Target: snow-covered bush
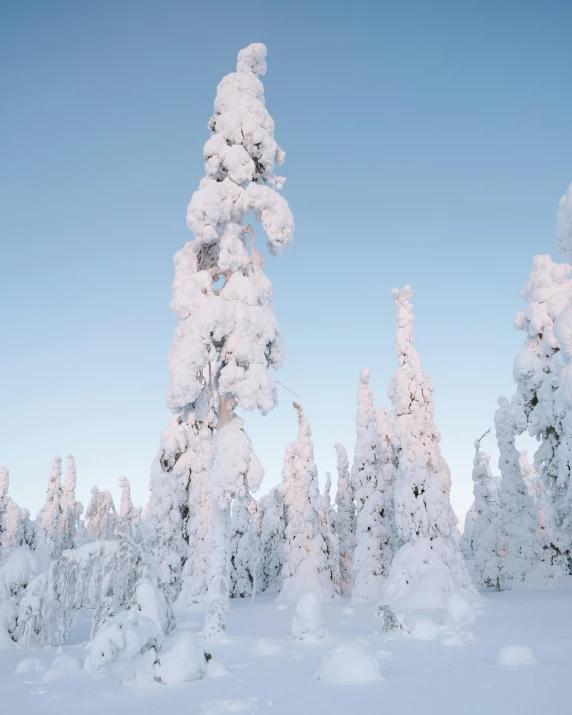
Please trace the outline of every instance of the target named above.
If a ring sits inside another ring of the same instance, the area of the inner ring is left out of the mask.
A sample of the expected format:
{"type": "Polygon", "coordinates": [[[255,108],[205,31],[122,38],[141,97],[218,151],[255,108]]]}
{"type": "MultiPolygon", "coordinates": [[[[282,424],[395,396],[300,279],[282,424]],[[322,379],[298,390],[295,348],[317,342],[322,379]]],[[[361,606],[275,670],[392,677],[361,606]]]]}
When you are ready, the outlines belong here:
{"type": "Polygon", "coordinates": [[[383,600],[390,603],[410,595],[409,607],[420,600],[420,594],[429,592],[436,596],[438,607],[443,607],[444,594],[457,589],[474,590],[458,545],[456,521],[449,499],[451,484],[450,472],[439,448],[440,436],[433,422],[434,407],[432,399],[433,387],[429,376],[425,373],[413,341],[413,325],[414,317],[411,304],[411,290],[407,285],[402,291],[394,290],[393,295],[397,311],[396,351],[400,367],[391,379],[389,391],[394,413],[394,428],[393,439],[396,458],[394,497],[396,530],[402,545],[395,555],[384,587],[383,600]]]}
{"type": "Polygon", "coordinates": [[[298,599],[291,625],[292,633],[296,638],[310,643],[320,641],[327,633],[324,627],[322,612],[322,605],[320,600],[314,592],[307,592],[298,599]]]}
{"type": "Polygon", "coordinates": [[[330,685],[354,685],[378,682],[382,680],[379,670],[379,666],[375,655],[362,643],[358,641],[344,641],[326,654],[316,675],[319,680],[330,685]]]}

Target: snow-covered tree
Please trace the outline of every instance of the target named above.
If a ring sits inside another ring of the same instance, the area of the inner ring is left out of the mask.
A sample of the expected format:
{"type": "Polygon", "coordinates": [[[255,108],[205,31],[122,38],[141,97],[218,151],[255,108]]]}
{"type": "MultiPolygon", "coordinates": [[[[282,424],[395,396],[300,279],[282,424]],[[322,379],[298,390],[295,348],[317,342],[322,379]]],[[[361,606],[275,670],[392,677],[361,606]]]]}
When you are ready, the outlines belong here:
{"type": "Polygon", "coordinates": [[[549,552],[543,548],[541,536],[538,529],[536,508],[521,475],[518,452],[515,446],[516,423],[514,409],[506,397],[499,397],[498,402],[499,407],[495,415],[495,424],[498,448],[500,453],[499,464],[502,478],[499,497],[501,510],[500,520],[504,555],[501,562],[500,589],[514,589],[529,585],[536,586],[545,585],[559,573],[551,563],[549,552]]]}
{"type": "Polygon", "coordinates": [[[391,411],[385,408],[379,408],[375,410],[378,436],[381,449],[381,461],[384,485],[385,505],[385,513],[390,532],[392,548],[394,554],[400,545],[396,531],[395,522],[394,499],[395,459],[395,455],[393,443],[393,415],[391,411]]]}
{"type": "Polygon", "coordinates": [[[121,492],[119,513],[118,518],[118,525],[121,530],[129,534],[134,535],[138,528],[139,522],[139,513],[133,503],[131,496],[131,490],[129,481],[125,476],[119,477],[119,484],[121,492]]]}
{"type": "Polygon", "coordinates": [[[355,493],[355,486],[350,476],[348,456],[345,447],[340,443],[335,443],[335,447],[337,459],[337,471],[338,477],[336,497],[337,512],[336,521],[336,532],[339,540],[340,556],[340,583],[342,594],[349,595],[353,587],[354,580],[353,573],[353,558],[355,546],[356,516],[355,493]]]}
{"type": "Polygon", "coordinates": [[[115,530],[117,523],[117,516],[112,496],[108,490],[100,491],[95,485],[91,491],[92,497],[85,511],[87,538],[89,542],[100,540],[112,540],[115,534],[115,530]]]}
{"type": "MultiPolygon", "coordinates": [[[[276,388],[267,368],[281,366],[283,348],[272,307],[272,286],[263,273],[264,262],[255,245],[255,230],[243,221],[252,210],[267,236],[270,253],[277,256],[292,239],[294,224],[287,202],[278,193],[285,179],[274,175],[274,166],[283,162],[284,154],[274,139],[274,122],[265,107],[263,85],[258,76],[266,72],[266,47],[254,43],[239,53],[236,71],[226,76],[219,84],[209,127],[212,133],[204,148],[206,175],[191,198],[186,221],[195,237],[175,255],[175,276],[171,307],[178,319],[169,359],[170,381],[167,402],[174,415],[171,434],[164,437],[152,472],[153,498],[147,522],[151,533],[160,529],[154,545],[154,553],[168,552],[174,590],[180,577],[175,561],[184,547],[176,542],[183,525],[173,513],[178,512],[181,519],[193,510],[188,505],[196,466],[189,454],[196,453],[193,442],[202,434],[208,440],[231,424],[230,432],[244,441],[243,430],[234,423],[234,409],[259,410],[263,415],[277,405],[276,388]]],[[[209,598],[208,634],[225,628],[226,608],[222,603],[228,594],[229,502],[244,490],[239,478],[247,473],[247,464],[232,470],[239,481],[223,488],[213,468],[207,466],[207,490],[212,498],[211,575],[207,577],[209,598]]],[[[221,456],[211,452],[208,465],[221,465],[221,456]]],[[[217,436],[212,447],[226,443],[217,436]]],[[[203,458],[199,458],[199,471],[205,467],[203,458]]]]}
{"type": "Polygon", "coordinates": [[[392,291],[397,311],[396,350],[399,366],[391,379],[389,391],[394,413],[394,432],[393,437],[396,460],[394,495],[396,530],[402,545],[394,556],[389,575],[384,585],[384,599],[390,601],[405,596],[413,589],[422,588],[428,581],[444,595],[457,588],[474,590],[459,548],[456,521],[449,499],[451,484],[450,472],[439,448],[440,436],[433,421],[434,407],[432,399],[433,387],[429,376],[425,373],[413,341],[413,325],[414,317],[411,304],[411,288],[392,291]]]}
{"type": "Polygon", "coordinates": [[[260,552],[259,589],[262,592],[272,588],[280,591],[282,569],[284,557],[285,541],[285,509],[280,487],[274,487],[266,496],[262,497],[259,503],[260,525],[260,552]]]}
{"type": "Polygon", "coordinates": [[[500,507],[497,481],[491,472],[489,464],[490,458],[481,448],[481,442],[488,432],[475,442],[475,456],[473,462],[472,478],[474,485],[474,501],[465,523],[465,530],[461,543],[465,558],[472,563],[474,576],[479,586],[500,588],[501,561],[503,553],[500,518],[500,507]]]}
{"type": "Polygon", "coordinates": [[[560,199],[557,211],[556,224],[556,244],[558,252],[562,255],[569,264],[572,264],[572,182],[567,191],[560,199]]]}
{"type": "Polygon", "coordinates": [[[564,392],[558,388],[565,376],[561,368],[563,354],[554,331],[555,322],[559,317],[562,325],[572,298],[571,265],[555,263],[549,255],[534,256],[532,269],[522,295],[527,304],[525,309],[516,316],[515,326],[526,333],[524,347],[515,360],[513,374],[518,387],[514,401],[517,435],[525,431],[541,442],[533,458],[538,474],[538,487],[543,496],[541,508],[545,544],[550,548],[553,561],[570,564],[571,535],[565,525],[568,518],[568,480],[569,467],[567,462],[568,442],[564,434],[568,411],[564,392]]]}
{"type": "Polygon", "coordinates": [[[52,463],[52,468],[48,482],[48,487],[44,504],[36,519],[39,541],[50,557],[57,558],[61,552],[61,544],[59,536],[59,531],[62,512],[60,504],[62,492],[61,485],[62,465],[62,461],[60,457],[55,457],[52,463]]]}
{"type": "Polygon", "coordinates": [[[318,514],[320,507],[320,498],[317,469],[314,460],[312,436],[309,422],[301,406],[297,403],[293,403],[298,415],[298,431],[296,441],[286,447],[282,479],[282,493],[285,509],[285,539],[282,575],[281,599],[294,604],[305,592],[312,591],[323,600],[332,598],[334,591],[328,566],[327,548],[320,531],[318,514]]]}
{"type": "Polygon", "coordinates": [[[321,496],[321,504],[319,512],[319,520],[320,530],[326,546],[330,576],[335,592],[341,595],[340,552],[339,539],[336,530],[336,520],[337,516],[331,501],[331,476],[329,472],[326,472],[324,490],[321,496]]]}
{"type": "Polygon", "coordinates": [[[60,505],[61,509],[61,518],[59,526],[59,537],[62,550],[75,548],[82,539],[78,537],[78,531],[82,530],[80,524],[80,518],[83,511],[83,506],[80,502],[76,500],[76,489],[77,475],[74,457],[70,453],[67,456],[67,468],[62,488],[62,492],[60,505]]]}
{"type": "Polygon", "coordinates": [[[230,571],[231,589],[231,596],[235,598],[244,598],[252,595],[256,577],[257,566],[256,559],[258,552],[256,525],[254,521],[254,514],[249,514],[247,499],[238,497],[232,504],[231,550],[231,567],[230,571]]]}
{"type": "Polygon", "coordinates": [[[219,428],[213,443],[212,454],[207,473],[208,490],[211,498],[212,512],[211,550],[208,574],[207,599],[207,611],[203,633],[208,637],[216,637],[225,632],[230,596],[230,512],[233,499],[249,497],[250,493],[259,489],[264,473],[261,465],[253,450],[251,441],[243,430],[243,420],[235,415],[226,423],[219,422],[219,428]]]}
{"type": "Polygon", "coordinates": [[[392,540],[388,515],[388,505],[385,490],[385,483],[373,396],[369,383],[370,370],[361,370],[357,398],[356,429],[356,441],[351,479],[355,487],[355,499],[357,508],[356,529],[356,543],[353,560],[354,584],[352,591],[352,599],[358,601],[374,600],[380,598],[384,582],[388,574],[392,559],[392,540]]]}
{"type": "Polygon", "coordinates": [[[204,603],[207,592],[207,575],[209,559],[211,531],[211,503],[206,487],[206,471],[210,456],[211,446],[210,431],[203,428],[197,438],[193,440],[192,450],[186,450],[192,466],[188,471],[189,477],[187,492],[188,515],[186,519],[187,553],[182,576],[182,590],[178,601],[187,606],[204,603]]]}

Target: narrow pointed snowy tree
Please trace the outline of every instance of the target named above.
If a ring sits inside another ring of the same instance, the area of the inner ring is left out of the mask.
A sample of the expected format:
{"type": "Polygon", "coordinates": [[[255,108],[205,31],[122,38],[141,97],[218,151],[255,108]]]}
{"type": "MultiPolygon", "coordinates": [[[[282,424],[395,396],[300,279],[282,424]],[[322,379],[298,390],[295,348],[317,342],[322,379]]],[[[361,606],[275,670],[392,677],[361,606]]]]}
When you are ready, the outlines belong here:
{"type": "Polygon", "coordinates": [[[339,540],[336,530],[336,514],[331,502],[331,476],[329,472],[326,472],[324,490],[321,496],[321,504],[319,512],[319,520],[320,530],[326,546],[328,567],[331,579],[334,589],[337,594],[341,594],[340,557],[340,551],[339,540]]]}
{"type": "Polygon", "coordinates": [[[298,414],[298,432],[296,441],[286,447],[282,479],[282,492],[285,509],[285,538],[284,559],[281,578],[282,584],[280,599],[294,604],[306,591],[312,591],[322,600],[333,598],[334,590],[328,567],[327,548],[320,531],[318,514],[321,503],[318,482],[317,468],[315,464],[311,429],[309,422],[301,406],[296,403],[292,403],[298,414]]]}
{"type": "Polygon", "coordinates": [[[533,464],[530,463],[528,456],[528,452],[525,448],[519,451],[519,464],[522,477],[529,493],[535,503],[537,503],[540,497],[542,489],[538,479],[538,474],[533,464]]]}
{"type": "Polygon", "coordinates": [[[373,397],[369,384],[370,370],[361,370],[357,398],[356,429],[356,441],[352,471],[352,481],[355,486],[355,499],[357,508],[356,529],[356,543],[353,560],[354,584],[352,591],[352,600],[363,601],[380,599],[384,582],[388,574],[392,559],[391,537],[385,491],[385,484],[373,397]]]}
{"type": "Polygon", "coordinates": [[[339,540],[340,556],[340,586],[343,595],[350,595],[354,584],[353,567],[353,558],[355,546],[356,520],[355,487],[349,473],[349,461],[345,447],[340,442],[334,445],[336,451],[338,480],[336,498],[337,511],[336,522],[336,532],[339,540]]]}
{"type": "Polygon", "coordinates": [[[83,506],[80,502],[76,500],[76,489],[77,475],[74,456],[68,453],[67,458],[67,467],[62,489],[61,501],[60,505],[61,509],[61,518],[59,526],[59,536],[62,550],[75,548],[78,544],[78,530],[80,527],[80,518],[83,511],[83,506]]]}
{"type": "Polygon", "coordinates": [[[281,579],[285,546],[285,513],[284,504],[280,487],[274,487],[266,496],[262,497],[259,503],[260,523],[260,557],[259,580],[259,591],[263,592],[269,589],[279,591],[281,586],[281,579]]]}
{"type": "Polygon", "coordinates": [[[551,582],[560,572],[551,561],[549,552],[543,548],[542,540],[537,524],[537,510],[522,478],[519,462],[519,454],[515,446],[516,423],[514,409],[506,397],[499,397],[498,402],[499,407],[495,415],[495,424],[498,448],[500,453],[499,466],[502,477],[500,492],[501,526],[504,554],[501,565],[500,589],[517,589],[526,586],[543,586],[551,582]]]}
{"type": "Polygon", "coordinates": [[[38,515],[36,520],[38,531],[39,542],[51,558],[56,558],[60,555],[62,548],[59,531],[61,516],[62,513],[60,504],[62,492],[61,485],[62,465],[62,461],[60,457],[55,457],[52,463],[52,468],[48,482],[48,487],[44,504],[38,515]]]}
{"type": "Polygon", "coordinates": [[[491,587],[500,588],[501,561],[503,553],[500,518],[500,506],[497,482],[492,473],[489,466],[490,458],[481,448],[481,442],[488,432],[475,442],[475,456],[473,462],[472,478],[474,485],[474,500],[472,508],[467,517],[462,542],[465,558],[472,562],[474,575],[477,585],[484,588],[491,587]]]}
{"type": "Polygon", "coordinates": [[[411,304],[411,288],[407,287],[392,292],[397,311],[396,350],[399,366],[390,383],[389,394],[392,402],[394,415],[394,433],[393,437],[396,460],[394,495],[396,529],[402,545],[395,555],[384,589],[384,599],[390,601],[400,598],[429,582],[444,596],[457,588],[474,590],[458,545],[456,520],[449,498],[451,483],[450,472],[439,448],[440,436],[433,421],[434,407],[432,399],[433,387],[429,376],[425,373],[413,341],[413,325],[414,317],[411,304]]]}
{"type": "MultiPolygon", "coordinates": [[[[169,552],[170,583],[175,594],[180,586],[183,547],[177,540],[193,507],[189,507],[194,473],[206,468],[201,456],[196,466],[192,458],[195,439],[202,434],[214,446],[223,444],[216,434],[234,422],[235,408],[258,409],[263,415],[277,405],[276,389],[268,368],[278,368],[283,358],[283,347],[272,308],[272,288],[263,271],[264,262],[255,245],[255,229],[243,223],[251,210],[266,234],[270,253],[277,256],[292,239],[294,224],[287,202],[278,192],[285,179],[274,174],[274,166],[283,162],[284,154],[274,139],[274,123],[264,103],[264,89],[259,77],[266,72],[266,47],[256,43],[239,52],[236,71],[223,78],[217,89],[213,115],[209,123],[211,135],[204,148],[206,175],[191,198],[186,221],[195,237],[176,254],[172,309],[178,320],[169,360],[170,380],[167,402],[174,415],[171,434],[163,438],[152,473],[153,497],[146,523],[151,533],[157,532],[153,546],[155,553],[169,552]],[[177,450],[164,442],[177,443],[177,450]]],[[[228,595],[228,554],[230,530],[230,502],[242,493],[241,479],[223,491],[213,467],[222,468],[222,456],[211,452],[206,470],[206,490],[211,494],[211,565],[207,579],[208,600],[207,633],[225,629],[227,605],[221,604],[228,595]]],[[[232,470],[238,479],[247,467],[232,470]]]]}
{"type": "Polygon", "coordinates": [[[112,540],[115,535],[115,531],[117,523],[117,516],[112,496],[109,491],[105,490],[101,491],[95,486],[91,489],[92,497],[85,511],[87,539],[90,542],[101,540],[112,540]]]}
{"type": "Polygon", "coordinates": [[[127,534],[131,538],[136,541],[140,541],[140,528],[141,522],[139,510],[134,506],[131,496],[131,490],[129,481],[125,476],[119,477],[119,484],[121,492],[119,513],[117,520],[117,525],[120,531],[127,534]]]}

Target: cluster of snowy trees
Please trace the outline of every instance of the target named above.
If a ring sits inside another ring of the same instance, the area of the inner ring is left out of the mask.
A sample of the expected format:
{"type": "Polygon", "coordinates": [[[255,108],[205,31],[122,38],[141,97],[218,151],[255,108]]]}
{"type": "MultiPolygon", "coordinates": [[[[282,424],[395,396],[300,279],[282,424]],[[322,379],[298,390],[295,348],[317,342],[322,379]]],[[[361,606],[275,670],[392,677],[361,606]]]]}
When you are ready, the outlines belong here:
{"type": "MultiPolygon", "coordinates": [[[[163,432],[151,471],[150,498],[144,511],[133,506],[128,479],[120,478],[121,500],[117,511],[110,493],[94,488],[86,510],[76,499],[76,467],[71,455],[62,481],[62,459],[54,458],[44,505],[35,521],[8,496],[8,469],[0,468],[0,646],[16,642],[58,644],[70,637],[80,612],[94,611],[92,637],[87,666],[93,671],[125,655],[137,662],[138,679],[168,682],[167,662],[193,643],[172,641],[177,608],[198,607],[205,611],[204,637],[213,639],[225,632],[230,598],[248,598],[266,592],[291,605],[326,600],[339,595],[379,603],[386,618],[393,618],[390,605],[418,602],[432,608],[475,591],[466,561],[479,585],[512,588],[568,572],[572,563],[569,480],[572,451],[572,268],[537,256],[524,294],[528,307],[517,317],[517,327],[526,332],[525,347],[515,363],[516,393],[512,401],[500,397],[495,420],[502,478],[493,477],[479,438],[473,466],[475,497],[462,540],[450,502],[451,479],[434,422],[433,387],[414,344],[411,288],[395,289],[397,369],[389,384],[390,406],[376,409],[368,370],[362,370],[358,381],[355,443],[351,467],[345,447],[336,442],[337,492],[332,502],[330,474],[320,492],[309,420],[300,404],[293,403],[298,426],[296,438],[285,450],[281,484],[256,500],[264,473],[237,410],[258,410],[263,416],[277,405],[277,391],[269,369],[279,369],[284,351],[272,304],[272,288],[256,245],[256,222],[262,227],[270,254],[277,257],[293,238],[294,219],[280,191],[286,179],[274,173],[286,156],[274,139],[274,123],[266,108],[261,77],[266,72],[265,45],[253,44],[239,52],[236,71],[223,78],[218,87],[204,152],[206,174],[191,199],[186,220],[194,236],[176,255],[171,308],[178,320],[169,357],[170,383],[167,402],[173,416],[163,432]],[[533,466],[515,447],[515,438],[526,430],[541,442],[533,466]]],[[[572,261],[572,188],[558,208],[558,246],[572,261]]]]}
{"type": "MultiPolygon", "coordinates": [[[[522,294],[527,306],[516,316],[515,327],[525,333],[524,347],[516,357],[514,365],[515,393],[510,400],[500,396],[494,421],[498,448],[500,476],[494,477],[489,466],[490,459],[481,449],[481,440],[477,440],[473,472],[474,502],[467,515],[462,543],[464,555],[473,567],[477,585],[503,589],[548,584],[560,575],[572,573],[572,488],[570,478],[572,462],[572,295],[571,264],[554,262],[548,254],[534,257],[528,280],[522,294]],[[539,443],[531,465],[526,450],[518,451],[515,445],[517,437],[526,432],[539,443]]],[[[557,248],[567,261],[572,262],[572,184],[559,203],[557,214],[557,248]]]]}

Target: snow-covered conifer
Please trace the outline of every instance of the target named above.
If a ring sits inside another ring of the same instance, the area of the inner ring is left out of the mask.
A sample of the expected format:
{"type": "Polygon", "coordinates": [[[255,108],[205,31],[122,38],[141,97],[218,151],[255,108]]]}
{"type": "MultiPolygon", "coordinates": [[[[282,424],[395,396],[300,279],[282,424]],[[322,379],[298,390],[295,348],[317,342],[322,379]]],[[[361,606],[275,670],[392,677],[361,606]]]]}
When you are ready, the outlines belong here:
{"type": "Polygon", "coordinates": [[[556,221],[556,244],[558,252],[563,255],[565,259],[568,263],[572,264],[572,182],[568,188],[567,192],[561,197],[558,207],[556,221]]]}
{"type": "Polygon", "coordinates": [[[565,524],[568,519],[568,441],[564,435],[567,410],[565,391],[558,389],[565,376],[561,367],[564,353],[554,332],[556,319],[562,325],[572,299],[571,265],[555,263],[549,255],[534,256],[532,269],[522,295],[527,304],[525,309],[516,316],[515,326],[526,333],[523,349],[516,358],[513,372],[517,387],[514,403],[517,434],[527,431],[540,442],[533,459],[538,472],[537,486],[542,495],[542,504],[539,508],[543,521],[543,537],[555,563],[570,563],[571,536],[565,524]]]}
{"type": "Polygon", "coordinates": [[[234,415],[228,422],[221,424],[213,442],[212,454],[207,473],[208,490],[211,498],[212,514],[211,549],[207,588],[207,611],[204,632],[207,637],[216,637],[225,632],[230,594],[230,507],[233,499],[248,497],[250,493],[259,489],[264,473],[261,465],[253,450],[251,441],[243,430],[243,420],[234,415]]]}
{"type": "Polygon", "coordinates": [[[326,546],[328,565],[331,580],[336,593],[341,594],[340,555],[339,539],[336,530],[336,514],[331,501],[331,476],[329,472],[326,472],[324,490],[321,496],[321,504],[319,512],[319,520],[320,530],[326,546]]]}
{"type": "Polygon", "coordinates": [[[479,586],[500,588],[501,561],[503,553],[500,518],[500,506],[497,481],[490,470],[490,456],[484,453],[481,448],[481,442],[488,432],[475,442],[475,456],[473,462],[472,478],[474,485],[474,501],[465,523],[465,530],[461,543],[464,557],[472,562],[474,578],[479,586]]]}
{"type": "Polygon", "coordinates": [[[519,462],[521,474],[528,491],[535,503],[537,503],[542,492],[542,488],[538,478],[538,474],[533,464],[530,463],[528,456],[528,452],[525,448],[519,451],[519,462]]]}
{"type": "MultiPolygon", "coordinates": [[[[215,433],[233,422],[235,408],[257,409],[264,415],[277,404],[276,388],[267,368],[281,366],[283,347],[272,308],[272,287],[263,272],[264,261],[256,249],[254,228],[243,223],[251,210],[266,234],[270,253],[277,256],[292,239],[294,224],[287,202],[278,193],[285,179],[274,175],[274,166],[283,162],[284,154],[274,139],[274,123],[265,107],[263,86],[258,76],[266,72],[266,47],[256,43],[239,52],[236,71],[223,78],[219,85],[209,126],[212,133],[204,148],[206,175],[191,198],[186,221],[195,237],[175,255],[175,276],[171,307],[178,319],[169,359],[170,383],[167,402],[180,429],[176,439],[180,447],[165,460],[163,443],[152,473],[153,494],[161,490],[170,507],[158,507],[159,513],[186,512],[195,466],[188,455],[194,451],[194,438],[202,433],[209,442],[215,433]],[[169,472],[180,471],[170,483],[169,472]]],[[[230,502],[243,488],[235,483],[229,491],[223,489],[213,470],[206,468],[216,481],[206,487],[212,498],[211,575],[207,578],[209,597],[208,634],[225,627],[226,606],[222,607],[223,594],[228,596],[228,559],[220,550],[228,552],[230,502]]],[[[167,543],[169,552],[176,555],[183,548],[174,543],[181,530],[175,517],[162,517],[162,522],[153,516],[153,502],[149,514],[150,531],[166,521],[165,536],[157,539],[156,551],[165,550],[161,543],[167,543]]],[[[221,457],[211,453],[208,464],[219,465],[221,457]]],[[[244,441],[242,426],[229,429],[244,441]]],[[[235,475],[246,474],[247,464],[234,471],[235,475]]],[[[217,437],[219,447],[226,441],[217,437]]]]}
{"type": "Polygon", "coordinates": [[[61,487],[62,461],[60,457],[55,457],[52,463],[52,468],[48,483],[48,487],[44,504],[37,517],[36,521],[38,530],[38,534],[41,545],[45,548],[49,556],[55,558],[59,557],[61,550],[61,545],[59,531],[61,516],[61,508],[60,504],[62,491],[61,487]]]}
{"type": "Polygon", "coordinates": [[[355,499],[357,508],[356,529],[356,544],[353,557],[354,585],[352,591],[352,599],[359,601],[373,600],[380,598],[384,582],[388,574],[392,559],[392,544],[385,490],[385,482],[381,457],[381,445],[379,439],[372,391],[369,385],[370,370],[361,370],[357,398],[356,429],[356,441],[352,471],[352,481],[355,486],[355,499]]]}
{"type": "Polygon", "coordinates": [[[294,603],[306,592],[312,591],[323,600],[332,598],[334,591],[328,566],[327,548],[320,531],[318,514],[320,507],[320,498],[317,469],[314,460],[312,436],[309,422],[301,406],[297,403],[293,403],[298,415],[298,432],[296,441],[286,447],[282,479],[282,492],[285,509],[285,540],[281,595],[281,599],[294,603]]]}
{"type": "Polygon", "coordinates": [[[123,531],[131,531],[137,522],[139,517],[138,510],[134,507],[131,496],[131,490],[129,481],[125,476],[119,477],[119,484],[121,492],[119,516],[119,523],[123,531]]]}
{"type": "Polygon", "coordinates": [[[355,495],[355,488],[349,472],[349,460],[344,446],[340,443],[335,443],[335,447],[337,459],[337,471],[338,477],[336,497],[337,512],[336,521],[336,532],[339,540],[340,556],[340,582],[341,590],[344,595],[349,595],[353,586],[353,557],[355,546],[356,514],[355,495]]]}
{"type": "Polygon", "coordinates": [[[117,523],[117,516],[112,496],[108,490],[101,491],[95,486],[91,489],[92,497],[85,511],[87,536],[89,542],[100,540],[112,540],[115,534],[115,530],[117,523]]]}
{"type": "Polygon", "coordinates": [[[413,325],[414,317],[411,304],[411,288],[392,291],[397,311],[396,350],[399,366],[390,383],[389,394],[392,402],[394,415],[394,433],[393,437],[396,461],[394,495],[396,530],[402,545],[395,555],[384,589],[384,599],[390,601],[405,596],[413,589],[422,588],[424,583],[431,582],[434,591],[436,586],[443,595],[457,588],[474,590],[458,545],[456,521],[449,499],[451,484],[450,472],[439,448],[440,436],[433,422],[434,407],[432,399],[433,387],[429,376],[425,373],[413,341],[413,325]]]}
{"type": "Polygon", "coordinates": [[[244,598],[252,595],[255,582],[257,564],[256,557],[258,552],[256,526],[249,512],[247,500],[240,497],[235,499],[232,506],[231,547],[231,567],[230,571],[231,589],[231,597],[238,598],[244,598]]]}
{"type": "Polygon", "coordinates": [[[192,465],[188,470],[189,478],[187,489],[187,495],[188,515],[186,521],[187,547],[187,553],[182,575],[182,589],[179,599],[179,603],[189,606],[204,603],[207,592],[207,576],[209,560],[211,531],[211,503],[206,487],[206,475],[211,449],[210,430],[202,429],[197,437],[193,442],[192,450],[187,450],[187,454],[192,465]]]}
{"type": "Polygon", "coordinates": [[[83,505],[76,498],[75,492],[76,488],[77,476],[75,462],[73,455],[67,454],[67,467],[62,489],[61,504],[61,518],[59,526],[59,536],[62,550],[74,548],[78,545],[78,529],[80,529],[80,518],[83,511],[83,505]]]}
{"type": "Polygon", "coordinates": [[[495,415],[495,425],[499,454],[499,466],[502,478],[500,490],[501,526],[504,555],[501,563],[500,586],[503,590],[520,588],[526,585],[546,585],[558,572],[551,563],[549,552],[544,550],[540,533],[537,526],[537,512],[533,501],[522,478],[519,462],[519,454],[515,446],[516,423],[514,409],[506,397],[499,397],[498,402],[499,407],[495,415]]]}
{"type": "Polygon", "coordinates": [[[381,448],[381,461],[383,477],[385,501],[385,511],[387,522],[389,526],[392,549],[394,554],[401,544],[398,539],[395,524],[394,495],[395,463],[395,452],[393,444],[393,415],[391,411],[385,408],[378,408],[375,411],[379,441],[381,448]]]}
{"type": "Polygon", "coordinates": [[[263,592],[271,588],[279,590],[281,585],[281,576],[284,557],[285,540],[285,511],[280,487],[274,487],[266,496],[262,497],[259,503],[260,525],[260,557],[259,580],[259,591],[263,592]]]}

